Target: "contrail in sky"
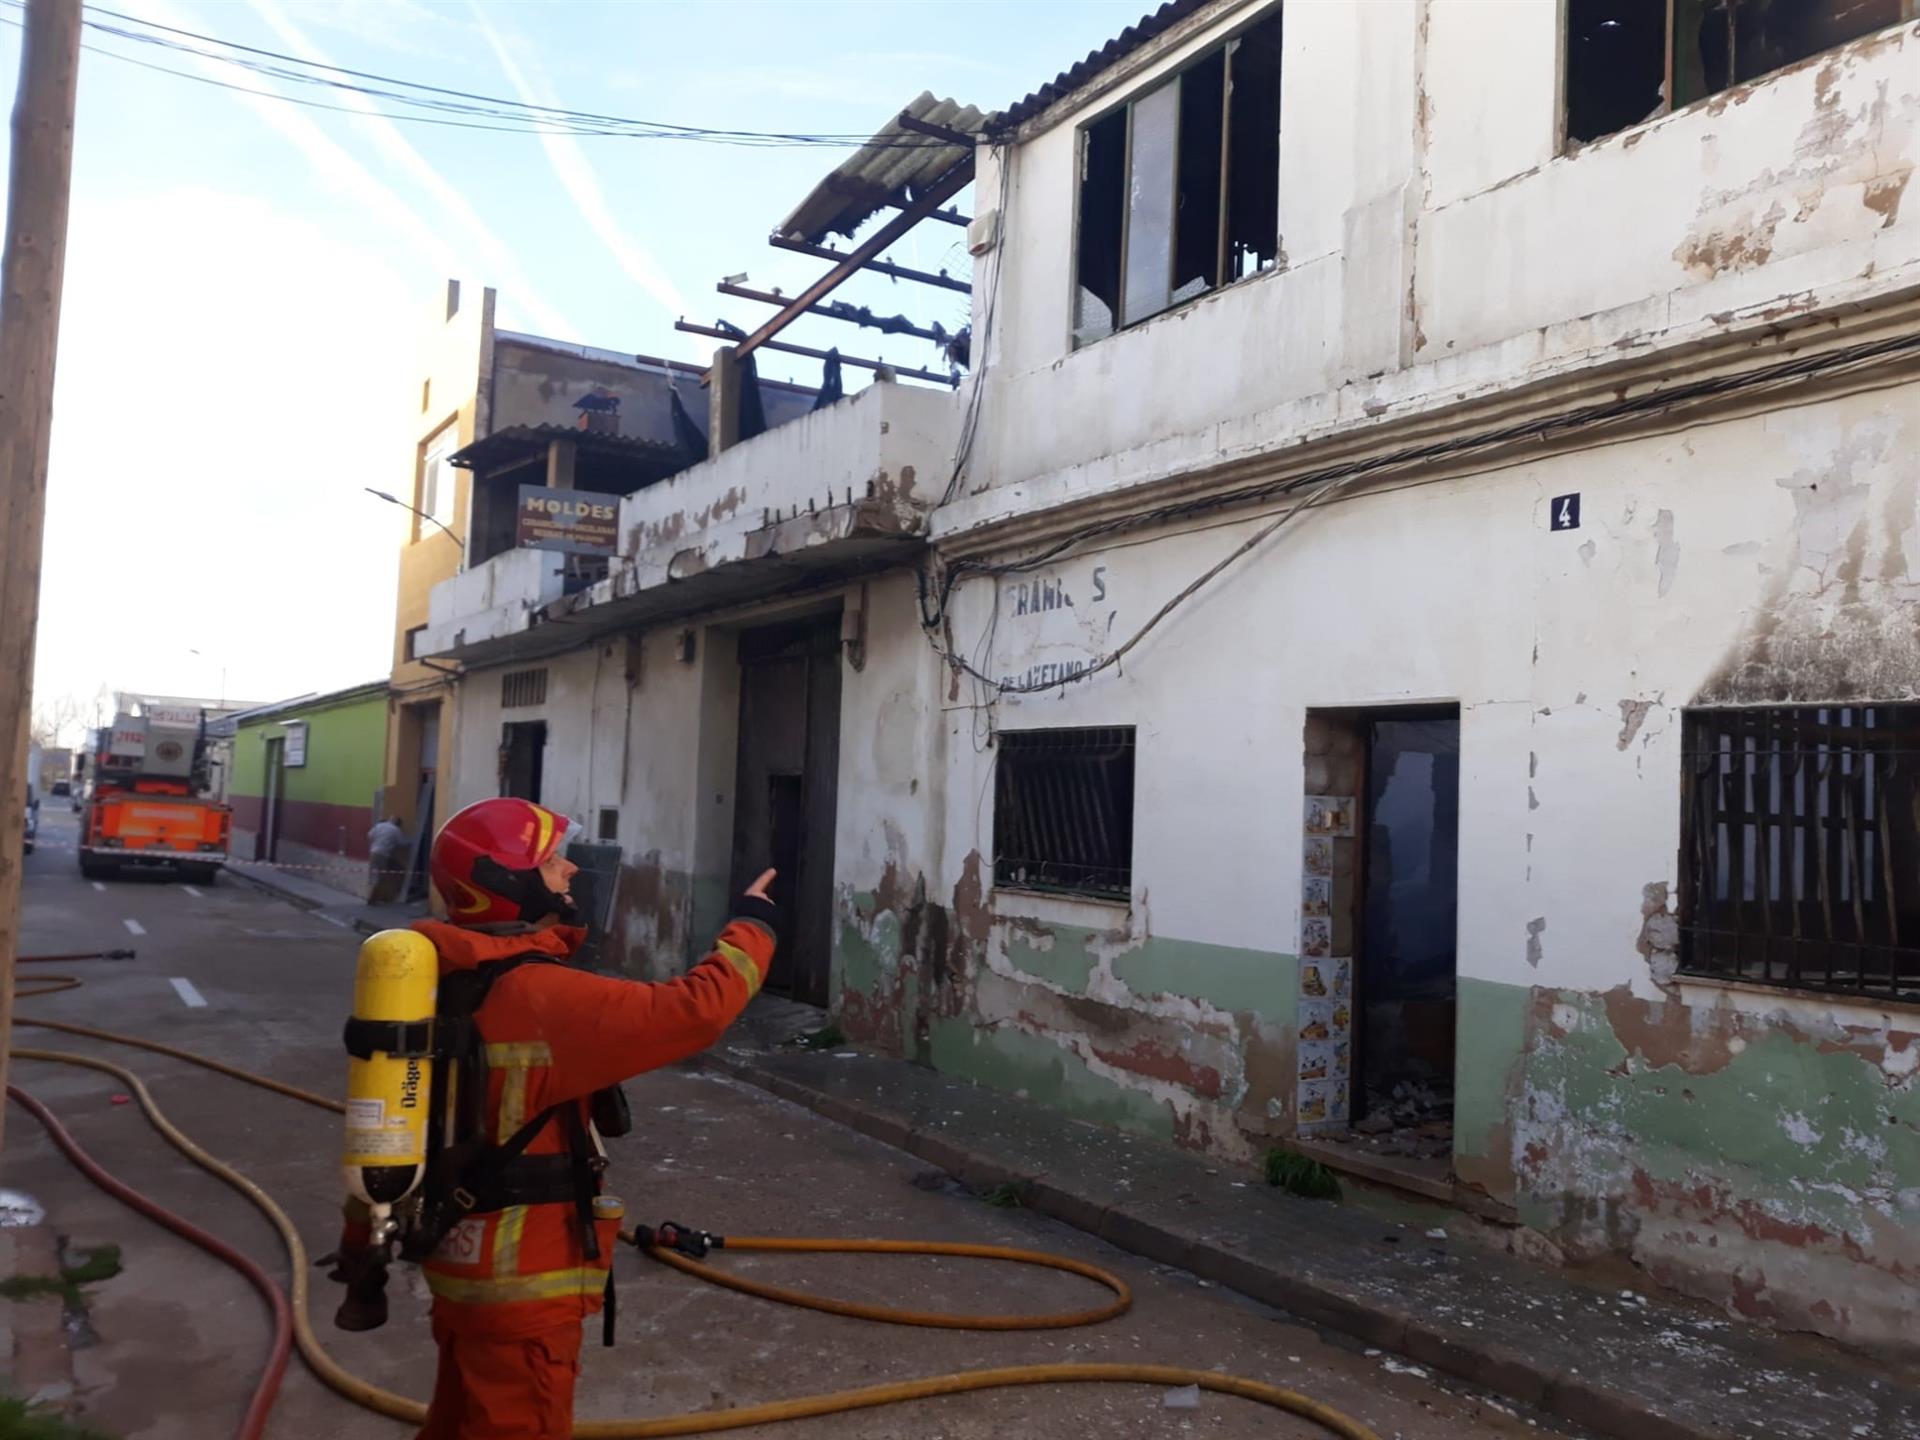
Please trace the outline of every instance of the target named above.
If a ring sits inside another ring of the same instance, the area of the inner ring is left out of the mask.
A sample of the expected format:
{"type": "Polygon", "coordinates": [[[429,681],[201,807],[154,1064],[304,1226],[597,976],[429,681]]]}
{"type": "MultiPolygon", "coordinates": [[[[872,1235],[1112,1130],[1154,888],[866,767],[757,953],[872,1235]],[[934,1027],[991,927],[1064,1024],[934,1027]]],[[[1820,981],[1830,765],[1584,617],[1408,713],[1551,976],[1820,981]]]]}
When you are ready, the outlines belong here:
{"type": "MultiPolygon", "coordinates": [[[[651,256],[623,231],[607,206],[594,170],[572,136],[558,133],[543,133],[540,138],[555,172],[589,226],[614,255],[623,269],[643,290],[672,315],[682,315],[687,308],[683,297],[651,256]]],[[[557,103],[543,88],[531,82],[490,22],[474,4],[473,14],[504,72],[525,104],[552,106],[557,103]]]]}
{"type": "MultiPolygon", "coordinates": [[[[523,272],[514,254],[490,229],[455,186],[448,182],[381,112],[369,97],[347,88],[340,92],[343,101],[362,113],[362,123],[381,152],[401,167],[432,199],[437,211],[462,225],[482,256],[485,268],[469,267],[454,274],[476,274],[506,290],[514,304],[540,332],[552,338],[577,341],[580,337],[564,316],[541,297],[523,272]]],[[[270,0],[249,0],[250,7],[295,53],[316,64],[332,64],[331,59],[308,40],[305,34],[270,0]]]]}

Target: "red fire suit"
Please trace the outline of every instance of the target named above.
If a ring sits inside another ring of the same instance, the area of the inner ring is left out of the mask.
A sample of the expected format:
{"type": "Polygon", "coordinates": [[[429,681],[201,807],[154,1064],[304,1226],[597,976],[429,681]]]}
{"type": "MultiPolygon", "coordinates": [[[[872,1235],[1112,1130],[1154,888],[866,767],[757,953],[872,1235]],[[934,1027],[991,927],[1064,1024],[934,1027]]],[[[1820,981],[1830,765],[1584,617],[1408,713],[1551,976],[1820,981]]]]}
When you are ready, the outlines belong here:
{"type": "MultiPolygon", "coordinates": [[[[456,1225],[423,1268],[433,1299],[433,1330],[440,1356],[433,1399],[419,1440],[568,1440],[584,1318],[599,1312],[621,1215],[618,1203],[603,1196],[596,1208],[600,1259],[586,1260],[573,1207],[562,1203],[530,1204],[471,1216],[456,1225]]],[[[488,1064],[487,1124],[494,1143],[504,1141],[547,1106],[574,1103],[585,1113],[591,1093],[710,1047],[760,988],[774,952],[773,907],[749,896],[739,906],[753,913],[729,922],[710,953],[679,979],[653,984],[610,978],[559,965],[523,964],[498,978],[475,1016],[488,1064]]],[[[438,949],[442,974],[536,951],[562,959],[576,951],[586,932],[562,926],[499,935],[434,921],[415,925],[438,949]]],[[[530,1155],[565,1153],[565,1129],[555,1119],[527,1147],[530,1155]]]]}

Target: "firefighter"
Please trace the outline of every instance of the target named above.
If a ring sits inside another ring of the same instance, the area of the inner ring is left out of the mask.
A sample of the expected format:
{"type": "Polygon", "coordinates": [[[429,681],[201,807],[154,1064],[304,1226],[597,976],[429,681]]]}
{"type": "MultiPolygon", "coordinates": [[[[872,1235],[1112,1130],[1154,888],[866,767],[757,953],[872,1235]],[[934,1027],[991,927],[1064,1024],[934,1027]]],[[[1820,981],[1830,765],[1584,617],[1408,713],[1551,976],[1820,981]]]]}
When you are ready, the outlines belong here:
{"type": "MultiPolygon", "coordinates": [[[[432,1295],[432,1329],[440,1354],[433,1396],[419,1440],[566,1440],[570,1435],[584,1319],[601,1311],[622,1210],[600,1187],[605,1158],[592,1122],[618,1082],[697,1053],[711,1045],[760,988],[774,953],[777,912],[766,891],[776,872],[766,871],[742,896],[710,952],[683,976],[657,984],[610,978],[564,964],[587,933],[576,925],[569,885],[578,868],[561,854],[567,820],[523,799],[479,801],[450,818],[432,846],[429,871],[449,916],[413,926],[437,951],[443,998],[464,971],[488,976],[473,1014],[474,1044],[484,1051],[485,1104],[480,1126],[483,1156],[440,1189],[461,1199],[421,1265],[432,1295]]],[[[342,1249],[344,1279],[367,1244],[365,1211],[351,1207],[342,1249]]]]}

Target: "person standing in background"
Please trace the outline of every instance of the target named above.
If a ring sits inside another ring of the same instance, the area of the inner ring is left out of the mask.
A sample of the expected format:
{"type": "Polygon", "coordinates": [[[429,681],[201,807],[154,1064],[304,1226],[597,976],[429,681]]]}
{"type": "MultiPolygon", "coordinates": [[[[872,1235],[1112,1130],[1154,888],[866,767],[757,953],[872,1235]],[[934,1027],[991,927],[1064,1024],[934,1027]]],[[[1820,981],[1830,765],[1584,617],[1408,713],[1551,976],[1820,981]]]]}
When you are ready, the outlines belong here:
{"type": "Polygon", "coordinates": [[[399,861],[404,852],[406,837],[395,816],[387,814],[369,830],[370,874],[368,904],[390,904],[396,899],[402,875],[399,861]]]}

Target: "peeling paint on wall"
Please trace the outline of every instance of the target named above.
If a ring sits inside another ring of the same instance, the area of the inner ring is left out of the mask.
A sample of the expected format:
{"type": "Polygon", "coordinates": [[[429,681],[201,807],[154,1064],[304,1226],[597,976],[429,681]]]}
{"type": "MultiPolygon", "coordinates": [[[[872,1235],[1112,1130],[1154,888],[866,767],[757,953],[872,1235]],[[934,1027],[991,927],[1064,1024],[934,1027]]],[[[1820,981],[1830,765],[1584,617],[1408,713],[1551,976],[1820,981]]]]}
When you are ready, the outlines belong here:
{"type": "Polygon", "coordinates": [[[1521,1217],[1575,1252],[1619,1251],[1648,1266],[1657,1276],[1718,1299],[1738,1314],[1888,1347],[1912,1347],[1911,1296],[1920,1258],[1920,1098],[1911,1070],[1890,1076],[1885,1062],[1914,1048],[1916,1034],[1875,1024],[1822,1023],[1635,997],[1623,987],[1602,995],[1535,988],[1529,996],[1522,1086],[1511,1143],[1521,1217]]]}
{"type": "Polygon", "coordinates": [[[834,1013],[849,1039],[1064,1108],[1071,1114],[1225,1155],[1251,1157],[1254,1137],[1288,1132],[1293,1112],[1297,966],[1293,955],[1187,942],[1148,934],[1143,917],[1106,930],[991,913],[977,855],[970,857],[947,905],[927,904],[923,876],[909,885],[892,859],[872,892],[841,891],[837,923],[834,1013]]]}

